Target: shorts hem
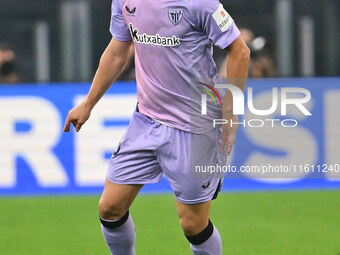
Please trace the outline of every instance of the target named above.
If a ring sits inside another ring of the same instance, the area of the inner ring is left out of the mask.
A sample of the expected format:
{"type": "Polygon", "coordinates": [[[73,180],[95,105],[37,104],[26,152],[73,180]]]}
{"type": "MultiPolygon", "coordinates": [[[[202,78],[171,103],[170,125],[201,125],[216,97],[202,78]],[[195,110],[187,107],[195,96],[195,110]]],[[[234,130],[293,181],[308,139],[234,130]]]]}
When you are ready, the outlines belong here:
{"type": "Polygon", "coordinates": [[[181,203],[190,205],[202,203],[210,201],[214,200],[213,199],[213,195],[210,196],[205,198],[204,198],[192,200],[187,200],[176,197],[176,200],[181,203]]]}
{"type": "Polygon", "coordinates": [[[134,184],[138,185],[141,184],[145,185],[146,184],[158,183],[161,181],[159,180],[121,180],[113,178],[109,178],[108,175],[106,178],[112,183],[122,185],[126,184],[127,185],[134,184]]]}

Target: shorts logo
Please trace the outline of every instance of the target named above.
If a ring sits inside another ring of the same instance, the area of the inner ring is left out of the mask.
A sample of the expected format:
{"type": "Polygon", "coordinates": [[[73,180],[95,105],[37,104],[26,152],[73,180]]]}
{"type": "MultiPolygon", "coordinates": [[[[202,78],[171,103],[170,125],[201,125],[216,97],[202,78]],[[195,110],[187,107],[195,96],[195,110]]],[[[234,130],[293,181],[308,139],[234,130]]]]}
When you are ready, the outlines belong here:
{"type": "Polygon", "coordinates": [[[171,47],[180,45],[180,38],[179,38],[174,35],[170,37],[163,37],[158,34],[154,35],[147,35],[146,33],[140,34],[139,35],[139,30],[136,28],[134,28],[132,23],[129,23],[129,25],[131,36],[134,42],[138,43],[147,44],[157,45],[162,46],[171,47]]]}
{"type": "Polygon", "coordinates": [[[223,6],[221,3],[219,7],[212,15],[212,16],[222,32],[225,32],[232,24],[233,20],[231,17],[223,7],[223,6]]]}
{"type": "Polygon", "coordinates": [[[176,26],[181,21],[183,14],[183,8],[168,8],[168,16],[173,25],[176,26]]]}
{"type": "Polygon", "coordinates": [[[205,186],[203,183],[202,188],[203,189],[207,189],[210,185],[210,180],[205,186]]]}

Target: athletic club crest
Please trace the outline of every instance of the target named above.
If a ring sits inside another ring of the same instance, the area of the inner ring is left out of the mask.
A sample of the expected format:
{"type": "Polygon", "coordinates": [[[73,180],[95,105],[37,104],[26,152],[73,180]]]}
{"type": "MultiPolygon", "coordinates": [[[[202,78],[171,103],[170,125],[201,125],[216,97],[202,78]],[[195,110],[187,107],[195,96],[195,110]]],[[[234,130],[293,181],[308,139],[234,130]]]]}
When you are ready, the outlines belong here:
{"type": "Polygon", "coordinates": [[[183,15],[183,8],[168,8],[168,14],[169,18],[172,23],[172,24],[176,26],[181,20],[183,15]]]}

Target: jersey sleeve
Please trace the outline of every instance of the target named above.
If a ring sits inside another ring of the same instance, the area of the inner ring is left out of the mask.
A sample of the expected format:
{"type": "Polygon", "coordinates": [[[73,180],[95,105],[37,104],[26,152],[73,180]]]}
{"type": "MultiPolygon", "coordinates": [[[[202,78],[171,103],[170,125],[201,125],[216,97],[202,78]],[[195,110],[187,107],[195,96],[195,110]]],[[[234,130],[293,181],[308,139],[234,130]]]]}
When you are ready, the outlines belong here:
{"type": "Polygon", "coordinates": [[[122,12],[123,5],[123,1],[121,0],[112,0],[111,18],[110,27],[110,34],[111,32],[113,38],[120,41],[127,41],[131,40],[131,37],[128,26],[126,25],[122,12]]]}
{"type": "Polygon", "coordinates": [[[222,4],[217,0],[193,0],[193,8],[194,20],[195,24],[213,43],[215,45],[222,49],[224,49],[230,45],[240,34],[240,32],[231,16],[229,14],[224,8],[222,4]]]}

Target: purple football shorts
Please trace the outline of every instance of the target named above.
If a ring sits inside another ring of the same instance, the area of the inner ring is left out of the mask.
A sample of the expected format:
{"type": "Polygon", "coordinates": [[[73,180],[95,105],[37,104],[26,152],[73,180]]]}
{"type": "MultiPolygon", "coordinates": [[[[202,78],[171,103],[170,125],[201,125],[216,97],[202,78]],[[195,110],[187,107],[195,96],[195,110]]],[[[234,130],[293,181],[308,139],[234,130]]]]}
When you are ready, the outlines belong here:
{"type": "Polygon", "coordinates": [[[109,163],[107,175],[108,180],[117,184],[142,184],[155,183],[159,182],[164,174],[169,182],[178,201],[185,204],[194,204],[209,201],[216,197],[222,185],[224,173],[219,173],[208,171],[218,166],[225,166],[227,159],[226,152],[220,150],[221,134],[221,130],[216,128],[201,134],[190,133],[164,125],[140,113],[136,110],[131,118],[129,126],[125,134],[116,148],[109,163]]]}

